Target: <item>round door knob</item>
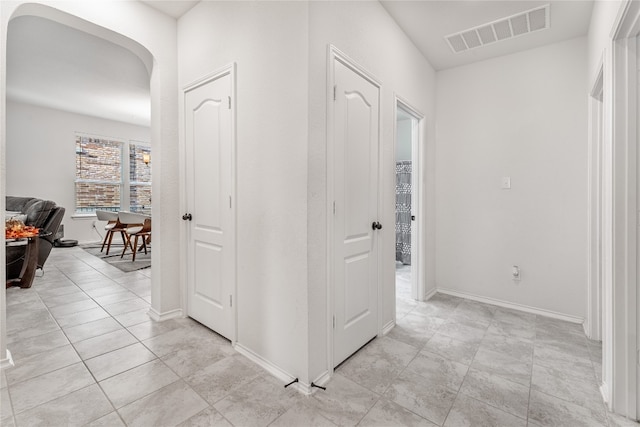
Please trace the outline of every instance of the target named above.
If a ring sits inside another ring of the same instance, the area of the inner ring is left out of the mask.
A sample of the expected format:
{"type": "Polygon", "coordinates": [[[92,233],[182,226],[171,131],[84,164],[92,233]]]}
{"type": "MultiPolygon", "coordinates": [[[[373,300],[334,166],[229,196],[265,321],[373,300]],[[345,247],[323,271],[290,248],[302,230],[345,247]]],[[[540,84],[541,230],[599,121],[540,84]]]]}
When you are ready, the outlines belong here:
{"type": "Polygon", "coordinates": [[[374,230],[378,230],[382,229],[382,225],[378,222],[376,221],[372,223],[372,229],[374,230]]]}
{"type": "Polygon", "coordinates": [[[183,221],[184,220],[192,221],[190,220],[192,220],[192,215],[189,213],[187,213],[182,216],[183,221]]]}

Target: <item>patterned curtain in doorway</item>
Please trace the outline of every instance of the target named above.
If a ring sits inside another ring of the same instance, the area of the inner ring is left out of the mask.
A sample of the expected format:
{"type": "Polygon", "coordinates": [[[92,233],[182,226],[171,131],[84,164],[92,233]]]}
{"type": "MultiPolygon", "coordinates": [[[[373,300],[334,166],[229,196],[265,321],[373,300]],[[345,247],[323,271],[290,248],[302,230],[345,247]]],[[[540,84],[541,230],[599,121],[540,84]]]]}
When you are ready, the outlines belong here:
{"type": "Polygon", "coordinates": [[[411,191],[412,193],[411,182],[412,165],[411,161],[398,161],[396,164],[396,261],[409,265],[411,262],[411,191]]]}

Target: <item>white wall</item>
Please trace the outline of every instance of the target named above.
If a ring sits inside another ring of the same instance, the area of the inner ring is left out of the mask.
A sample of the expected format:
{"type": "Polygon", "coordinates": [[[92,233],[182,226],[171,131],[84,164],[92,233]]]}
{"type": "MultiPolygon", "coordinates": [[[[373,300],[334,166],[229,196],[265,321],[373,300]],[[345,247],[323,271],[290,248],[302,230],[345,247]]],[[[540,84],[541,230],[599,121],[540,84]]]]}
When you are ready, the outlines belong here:
{"type": "Polygon", "coordinates": [[[435,164],[435,71],[378,2],[343,1],[333,2],[316,1],[309,4],[309,93],[310,97],[309,122],[309,207],[308,211],[309,261],[309,335],[310,373],[312,380],[328,369],[327,352],[327,295],[326,258],[327,222],[326,177],[327,47],[332,44],[356,61],[381,82],[380,123],[381,127],[382,207],[380,222],[385,226],[381,229],[383,280],[383,294],[379,296],[384,302],[380,323],[384,325],[395,320],[395,229],[395,167],[394,132],[396,94],[426,116],[422,142],[422,161],[425,166],[423,193],[426,222],[423,235],[426,245],[422,253],[425,275],[421,278],[428,290],[435,288],[435,240],[434,236],[435,164]]]}
{"type": "MultiPolygon", "coordinates": [[[[54,201],[66,209],[63,222],[64,226],[65,238],[88,242],[101,240],[92,226],[96,218],[72,218],[75,208],[75,136],[76,132],[127,140],[150,141],[150,129],[145,127],[21,103],[8,101],[7,105],[6,190],[8,195],[37,197],[54,201]]],[[[104,231],[100,227],[100,231],[104,236],[104,231]]]]}
{"type": "Polygon", "coordinates": [[[587,272],[587,116],[586,90],[587,48],[586,38],[577,38],[557,44],[439,72],[437,78],[438,97],[437,172],[437,287],[453,291],[498,300],[570,316],[577,320],[585,317],[587,272]],[[520,265],[523,280],[514,283],[511,277],[511,265],[520,265]],[[508,190],[501,189],[501,179],[510,175],[512,188],[508,190]]]}
{"type": "MultiPolygon", "coordinates": [[[[359,61],[382,81],[382,127],[384,182],[382,192],[386,201],[381,220],[393,225],[395,207],[394,94],[398,94],[427,116],[424,156],[428,160],[426,194],[433,199],[434,189],[433,123],[435,100],[435,72],[377,2],[202,2],[180,19],[178,24],[179,78],[181,87],[229,63],[237,62],[238,228],[238,344],[308,384],[327,370],[326,243],[326,73],[327,46],[332,43],[359,61]]],[[[383,322],[393,321],[394,243],[393,226],[385,227],[385,284],[383,322]]],[[[426,215],[432,221],[435,215],[426,215]]]]}
{"type": "Polygon", "coordinates": [[[307,210],[307,22],[307,4],[303,2],[201,2],[178,21],[179,83],[181,88],[231,62],[237,63],[237,231],[237,276],[238,344],[302,381],[307,380],[307,210]]]}

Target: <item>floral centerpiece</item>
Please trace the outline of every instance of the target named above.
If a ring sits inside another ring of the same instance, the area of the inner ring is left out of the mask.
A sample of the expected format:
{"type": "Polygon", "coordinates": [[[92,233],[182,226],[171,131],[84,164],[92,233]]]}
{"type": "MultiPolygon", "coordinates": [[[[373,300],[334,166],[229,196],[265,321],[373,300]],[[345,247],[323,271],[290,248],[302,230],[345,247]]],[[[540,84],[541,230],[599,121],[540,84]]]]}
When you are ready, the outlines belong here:
{"type": "Polygon", "coordinates": [[[15,239],[33,237],[37,236],[39,232],[39,229],[33,226],[25,225],[23,221],[14,218],[5,220],[5,239],[15,239]]]}

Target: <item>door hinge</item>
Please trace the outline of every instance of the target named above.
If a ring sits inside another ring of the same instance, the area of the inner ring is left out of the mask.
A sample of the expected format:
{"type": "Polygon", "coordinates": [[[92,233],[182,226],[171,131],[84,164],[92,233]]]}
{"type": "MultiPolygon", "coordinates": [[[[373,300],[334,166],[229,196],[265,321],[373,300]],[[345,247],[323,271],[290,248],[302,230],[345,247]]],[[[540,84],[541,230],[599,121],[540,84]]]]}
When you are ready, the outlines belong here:
{"type": "Polygon", "coordinates": [[[336,325],[336,323],[335,314],[333,317],[333,329],[335,329],[336,325]]]}
{"type": "Polygon", "coordinates": [[[231,98],[232,97],[228,96],[228,109],[231,109],[231,98]]]}
{"type": "Polygon", "coordinates": [[[337,97],[337,85],[334,85],[333,90],[333,100],[336,101],[337,97]]]}
{"type": "Polygon", "coordinates": [[[231,294],[229,297],[229,304],[231,308],[233,305],[232,296],[231,294]]]}
{"type": "Polygon", "coordinates": [[[231,210],[232,206],[232,198],[233,197],[229,196],[229,207],[231,210]]]}
{"type": "Polygon", "coordinates": [[[336,204],[334,200],[333,205],[333,213],[335,216],[336,210],[336,204]]]}

